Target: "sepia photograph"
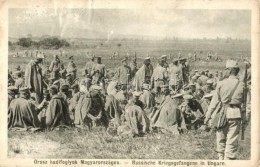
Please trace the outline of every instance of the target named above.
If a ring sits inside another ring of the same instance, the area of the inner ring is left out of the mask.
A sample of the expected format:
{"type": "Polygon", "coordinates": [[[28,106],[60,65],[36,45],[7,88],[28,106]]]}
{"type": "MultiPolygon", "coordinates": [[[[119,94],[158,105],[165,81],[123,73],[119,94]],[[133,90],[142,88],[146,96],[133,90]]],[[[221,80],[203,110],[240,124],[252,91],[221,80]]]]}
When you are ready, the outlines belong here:
{"type": "Polygon", "coordinates": [[[252,42],[252,11],[248,9],[223,9],[153,8],[145,10],[138,8],[116,8],[62,7],[14,7],[8,9],[8,46],[7,85],[6,120],[7,153],[5,153],[8,159],[32,159],[32,164],[65,165],[117,165],[200,166],[226,166],[226,160],[252,160],[252,150],[258,145],[252,145],[253,138],[251,112],[251,84],[252,42]],[[198,164],[196,160],[209,160],[206,164],[198,164]],[[98,158],[101,162],[86,160],[98,158]],[[118,160],[131,160],[130,164],[118,160]],[[183,162],[178,160],[195,160],[183,162]]]}

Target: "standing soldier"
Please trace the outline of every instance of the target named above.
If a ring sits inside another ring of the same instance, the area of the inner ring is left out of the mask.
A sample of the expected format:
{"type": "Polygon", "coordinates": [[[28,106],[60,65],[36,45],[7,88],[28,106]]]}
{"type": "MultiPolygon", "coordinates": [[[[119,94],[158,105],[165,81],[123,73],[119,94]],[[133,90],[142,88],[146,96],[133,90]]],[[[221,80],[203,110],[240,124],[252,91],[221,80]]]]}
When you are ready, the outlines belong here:
{"type": "Polygon", "coordinates": [[[217,84],[216,90],[209,107],[207,113],[205,120],[206,125],[210,119],[213,112],[216,113],[214,117],[212,117],[212,121],[213,127],[216,127],[217,149],[219,159],[221,160],[225,159],[232,160],[236,159],[236,154],[238,147],[238,137],[240,129],[241,119],[241,112],[240,110],[243,99],[243,83],[239,81],[238,77],[239,70],[238,63],[233,60],[227,60],[226,65],[226,73],[230,75],[228,78],[222,81],[217,84]],[[222,107],[216,107],[219,106],[220,102],[222,107]]]}
{"type": "Polygon", "coordinates": [[[135,72],[136,73],[138,69],[137,68],[136,57],[133,59],[132,59],[129,65],[129,66],[131,70],[131,75],[132,77],[135,76],[135,72]]]}
{"type": "Polygon", "coordinates": [[[164,60],[161,60],[156,68],[154,69],[153,74],[151,78],[151,84],[152,86],[150,87],[154,88],[155,92],[158,93],[159,93],[158,91],[158,87],[160,87],[164,85],[165,85],[168,80],[168,73],[164,65],[164,60]]]}
{"type": "Polygon", "coordinates": [[[142,87],[143,83],[147,83],[150,84],[152,73],[153,75],[153,65],[152,67],[150,57],[146,57],[144,61],[144,63],[142,67],[137,71],[135,77],[133,81],[133,87],[134,87],[136,91],[141,91],[142,89],[142,87]]]}
{"type": "Polygon", "coordinates": [[[116,74],[117,79],[119,84],[123,84],[128,85],[131,78],[131,70],[129,66],[127,64],[127,58],[123,58],[121,62],[123,63],[122,65],[118,67],[116,74]]]}
{"type": "Polygon", "coordinates": [[[179,65],[178,64],[179,59],[178,61],[178,59],[174,59],[173,61],[173,65],[169,68],[169,81],[170,79],[169,83],[171,91],[177,92],[181,89],[183,82],[182,71],[179,65]]]}
{"type": "Polygon", "coordinates": [[[60,64],[60,60],[57,54],[56,56],[55,54],[54,59],[51,63],[50,67],[49,68],[50,71],[52,76],[56,79],[60,78],[59,77],[60,64]]]}
{"type": "Polygon", "coordinates": [[[72,80],[75,80],[77,78],[76,74],[77,70],[76,65],[75,65],[73,56],[70,56],[69,58],[70,62],[68,64],[67,68],[67,72],[72,74],[72,80]]]}
{"type": "Polygon", "coordinates": [[[161,57],[161,61],[162,61],[164,65],[162,66],[167,69],[168,67],[169,69],[169,64],[167,62],[167,55],[162,55],[161,57]]]}
{"type": "Polygon", "coordinates": [[[92,80],[92,84],[96,85],[100,85],[103,89],[104,91],[105,89],[105,71],[106,73],[105,69],[105,65],[101,63],[101,57],[97,57],[97,62],[93,67],[91,71],[92,80]]]}
{"type": "Polygon", "coordinates": [[[97,63],[93,60],[95,60],[95,56],[93,55],[92,54],[91,59],[90,61],[86,63],[85,67],[85,71],[86,69],[89,75],[90,74],[92,70],[93,66],[97,63]]]}
{"type": "Polygon", "coordinates": [[[41,62],[42,64],[43,58],[41,54],[40,55],[39,54],[35,60],[31,60],[28,64],[25,71],[25,86],[29,88],[30,92],[31,93],[35,93],[36,95],[36,101],[39,105],[42,101],[43,99],[43,84],[42,71],[40,66],[39,65],[41,62]]]}
{"type": "Polygon", "coordinates": [[[187,63],[187,59],[185,58],[183,58],[179,60],[181,69],[182,69],[183,80],[184,84],[188,84],[189,82],[189,65],[187,63]]]}
{"type": "Polygon", "coordinates": [[[197,59],[197,53],[195,51],[193,57],[194,57],[194,61],[198,60],[197,59]]]}

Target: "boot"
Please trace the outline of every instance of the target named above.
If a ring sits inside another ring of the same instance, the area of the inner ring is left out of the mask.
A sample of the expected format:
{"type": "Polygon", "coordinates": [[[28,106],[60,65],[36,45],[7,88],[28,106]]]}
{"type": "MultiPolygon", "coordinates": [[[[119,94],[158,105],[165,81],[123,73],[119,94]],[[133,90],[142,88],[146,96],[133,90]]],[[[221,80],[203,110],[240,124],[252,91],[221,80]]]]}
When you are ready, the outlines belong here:
{"type": "Polygon", "coordinates": [[[219,160],[224,160],[224,154],[222,153],[218,153],[218,156],[219,160]]]}

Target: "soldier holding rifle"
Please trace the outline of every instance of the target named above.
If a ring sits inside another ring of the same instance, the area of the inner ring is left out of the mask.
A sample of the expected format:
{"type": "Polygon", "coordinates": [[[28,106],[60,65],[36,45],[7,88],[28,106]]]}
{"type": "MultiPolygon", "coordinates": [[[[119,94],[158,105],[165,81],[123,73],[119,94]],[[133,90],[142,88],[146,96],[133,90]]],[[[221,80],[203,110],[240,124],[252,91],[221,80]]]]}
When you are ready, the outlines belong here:
{"type": "Polygon", "coordinates": [[[238,137],[241,126],[241,120],[243,119],[241,111],[241,107],[243,102],[243,98],[244,86],[243,82],[240,82],[238,78],[239,68],[237,62],[233,60],[227,60],[226,65],[226,73],[229,74],[229,77],[218,83],[207,113],[204,123],[207,124],[210,119],[212,119],[212,126],[216,128],[217,148],[218,156],[220,160],[226,159],[227,160],[236,160],[236,154],[238,147],[238,137]]]}

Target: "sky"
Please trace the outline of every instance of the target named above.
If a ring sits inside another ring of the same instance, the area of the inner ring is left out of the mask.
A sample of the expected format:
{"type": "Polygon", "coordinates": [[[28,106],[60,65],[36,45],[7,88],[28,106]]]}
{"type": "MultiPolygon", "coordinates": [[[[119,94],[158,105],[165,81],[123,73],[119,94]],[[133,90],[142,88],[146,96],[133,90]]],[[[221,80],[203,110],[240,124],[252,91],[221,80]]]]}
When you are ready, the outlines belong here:
{"type": "Polygon", "coordinates": [[[197,38],[228,38],[226,37],[245,39],[250,39],[251,35],[251,14],[249,10],[208,10],[188,9],[164,10],[156,9],[145,11],[138,9],[94,9],[90,10],[86,9],[49,9],[39,8],[37,9],[9,9],[9,37],[24,37],[28,34],[35,36],[49,35],[54,36],[58,36],[66,38],[104,38],[108,39],[119,38],[138,38],[147,37],[157,39],[171,38],[175,37],[188,39],[197,38]]]}

